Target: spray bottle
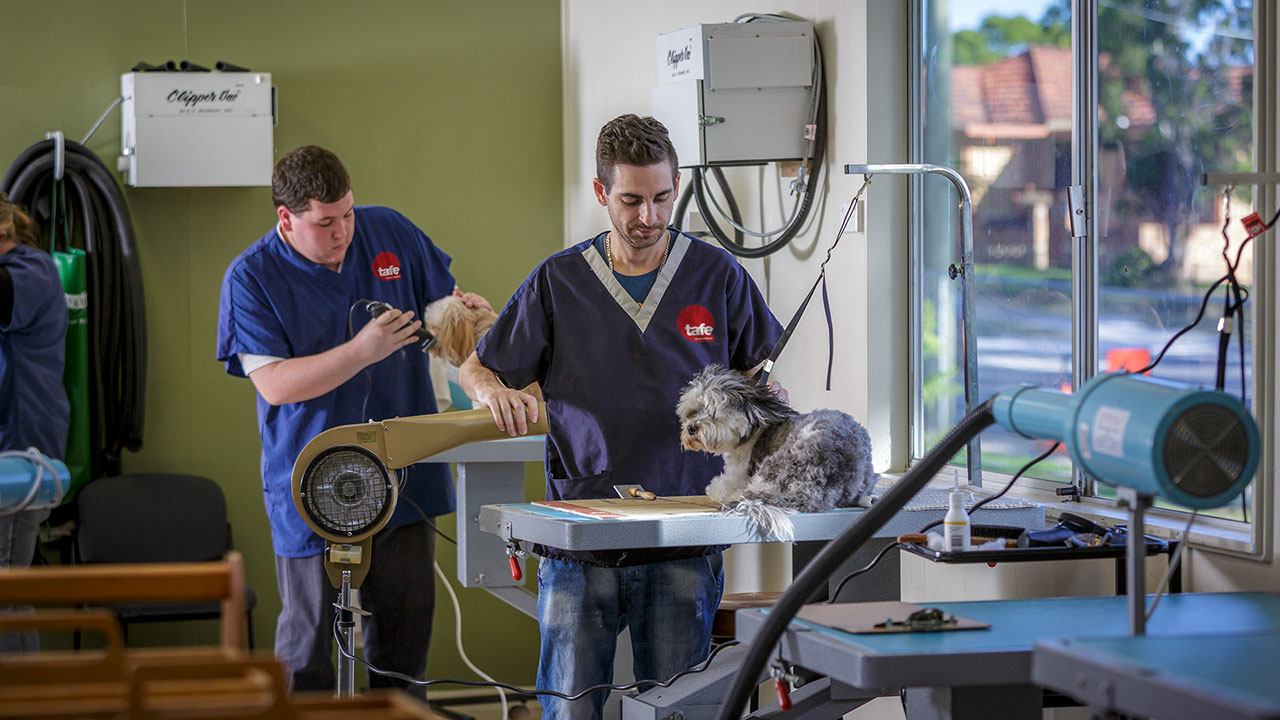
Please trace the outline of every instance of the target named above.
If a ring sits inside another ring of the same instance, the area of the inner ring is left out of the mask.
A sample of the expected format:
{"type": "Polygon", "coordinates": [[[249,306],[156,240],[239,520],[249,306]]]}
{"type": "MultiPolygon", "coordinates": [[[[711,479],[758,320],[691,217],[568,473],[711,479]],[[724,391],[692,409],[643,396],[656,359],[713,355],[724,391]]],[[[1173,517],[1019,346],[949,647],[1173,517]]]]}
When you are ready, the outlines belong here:
{"type": "Polygon", "coordinates": [[[964,494],[957,489],[953,489],[949,496],[949,509],[943,520],[945,545],[948,552],[968,552],[971,548],[970,519],[964,507],[964,494]]]}

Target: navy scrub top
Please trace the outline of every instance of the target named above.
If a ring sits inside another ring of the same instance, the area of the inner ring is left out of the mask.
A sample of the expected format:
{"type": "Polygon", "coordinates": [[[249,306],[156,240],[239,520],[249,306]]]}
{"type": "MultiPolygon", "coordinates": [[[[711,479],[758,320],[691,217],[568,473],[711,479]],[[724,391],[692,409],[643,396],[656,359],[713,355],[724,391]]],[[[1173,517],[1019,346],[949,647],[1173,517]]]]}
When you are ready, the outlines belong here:
{"type": "MultiPolygon", "coordinates": [[[[477,349],[479,360],[511,388],[539,382],[548,407],[547,499],[558,500],[617,497],[612,485],[637,483],[662,496],[699,495],[724,466],[720,457],[681,449],[676,406],[680,391],[693,375],[713,363],[739,370],[750,370],[766,358],[782,331],[748,272],[725,251],[672,230],[673,245],[667,262],[642,305],[628,295],[588,239],[545,260],[517,290],[477,349]]],[[[686,550],[577,553],[541,547],[541,555],[595,564],[620,566],[689,554],[686,550]]]]}
{"type": "MultiPolygon", "coordinates": [[[[348,313],[358,300],[380,300],[420,317],[427,303],[452,293],[455,282],[448,269],[452,260],[402,214],[385,207],[357,206],[354,236],[339,273],[308,260],[283,241],[274,228],[231,262],[222,285],[218,333],[217,357],[232,376],[246,377],[237,356],[241,353],[289,358],[315,355],[348,341],[348,313]]],[[[293,464],[305,444],[325,429],[380,418],[428,414],[438,410],[428,368],[429,356],[411,344],[361,372],[331,392],[308,401],[274,406],[257,396],[258,423],[262,441],[261,467],[264,493],[276,555],[302,558],[322,552],[323,540],[306,526],[293,503],[290,484],[293,464]],[[368,392],[367,417],[360,416],[368,392]]],[[[403,493],[431,516],[452,512],[456,504],[448,464],[417,464],[408,467],[403,493]]],[[[400,502],[388,528],[423,520],[410,503],[400,502]]],[[[354,335],[372,316],[359,306],[351,314],[354,335]]]]}
{"type": "Polygon", "coordinates": [[[9,323],[0,325],[0,450],[24,450],[31,447],[54,459],[64,459],[70,416],[70,407],[63,383],[66,332],[68,324],[67,304],[56,265],[49,253],[20,243],[9,252],[0,255],[0,265],[9,273],[13,286],[15,303],[9,323]]]}

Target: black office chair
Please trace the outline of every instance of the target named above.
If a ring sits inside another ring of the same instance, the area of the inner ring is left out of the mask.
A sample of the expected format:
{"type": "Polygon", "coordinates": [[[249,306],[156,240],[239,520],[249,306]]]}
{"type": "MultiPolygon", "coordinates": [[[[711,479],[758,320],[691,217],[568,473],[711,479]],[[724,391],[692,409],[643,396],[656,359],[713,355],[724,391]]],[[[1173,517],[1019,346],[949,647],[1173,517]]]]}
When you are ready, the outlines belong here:
{"type": "MultiPolygon", "coordinates": [[[[76,497],[77,519],[72,552],[72,563],[122,563],[219,561],[232,547],[231,530],[227,517],[225,496],[218,484],[207,478],[183,474],[139,473],[97,479],[85,485],[76,497]]],[[[216,619],[221,615],[218,602],[191,603],[123,604],[110,607],[117,615],[126,638],[129,623],[206,619],[216,619]]],[[[253,649],[252,611],[256,606],[256,595],[251,588],[246,588],[246,606],[249,649],[253,649]]],[[[73,642],[79,647],[78,633],[73,642]]]]}

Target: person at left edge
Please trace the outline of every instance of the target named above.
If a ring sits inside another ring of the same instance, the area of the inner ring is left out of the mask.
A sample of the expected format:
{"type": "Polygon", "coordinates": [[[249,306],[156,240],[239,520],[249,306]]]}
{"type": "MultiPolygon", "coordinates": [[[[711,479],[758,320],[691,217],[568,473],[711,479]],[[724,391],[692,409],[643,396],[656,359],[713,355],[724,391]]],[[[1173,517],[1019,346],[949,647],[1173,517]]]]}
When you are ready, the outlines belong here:
{"type": "MultiPolygon", "coordinates": [[[[65,338],[68,322],[66,300],[54,260],[39,247],[34,222],[0,190],[0,451],[25,451],[30,447],[51,458],[63,460],[70,422],[70,407],[63,383],[65,338]]],[[[0,515],[0,567],[28,567],[34,555],[39,526],[50,514],[48,507],[0,515]]],[[[0,653],[38,650],[38,634],[32,630],[0,635],[0,653]]]]}
{"type": "MultiPolygon", "coordinates": [[[[402,214],[385,207],[355,205],[349,174],[335,154],[317,146],[304,146],[284,155],[273,168],[272,189],[278,223],[230,264],[221,288],[217,356],[231,376],[248,377],[256,387],[264,499],[271,527],[282,608],[276,629],[275,654],[286,666],[292,690],[334,690],[332,651],[335,594],[322,567],[323,540],[306,526],[291,500],[291,468],[304,445],[327,428],[375,419],[436,412],[435,395],[429,377],[428,354],[411,345],[412,335],[422,324],[414,317],[427,303],[454,292],[470,305],[490,307],[479,295],[457,292],[448,256],[402,214]],[[383,301],[394,307],[373,319],[360,300],[383,301]]],[[[434,604],[434,531],[419,512],[433,516],[455,511],[452,483],[447,464],[416,464],[408,467],[401,502],[386,527],[373,538],[371,569],[361,588],[361,605],[373,615],[364,621],[365,656],[374,666],[421,678],[425,673],[434,604]]],[[[405,686],[422,698],[422,688],[371,674],[370,686],[405,686]]]]}

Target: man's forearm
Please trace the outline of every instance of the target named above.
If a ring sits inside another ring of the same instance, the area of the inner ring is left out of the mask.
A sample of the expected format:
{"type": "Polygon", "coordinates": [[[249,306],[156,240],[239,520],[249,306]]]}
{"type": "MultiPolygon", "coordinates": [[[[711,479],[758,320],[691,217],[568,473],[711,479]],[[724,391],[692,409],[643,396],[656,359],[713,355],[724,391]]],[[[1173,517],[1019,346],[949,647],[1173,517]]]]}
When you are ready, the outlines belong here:
{"type": "Polygon", "coordinates": [[[505,388],[505,386],[494,372],[480,363],[477,355],[473,352],[459,369],[459,385],[465,394],[473,401],[481,402],[494,391],[505,388]]]}
{"type": "Polygon", "coordinates": [[[250,374],[250,379],[258,391],[270,405],[279,405],[305,401],[319,397],[335,389],[353,377],[365,366],[352,344],[348,342],[319,354],[287,359],[264,366],[250,374]]]}

